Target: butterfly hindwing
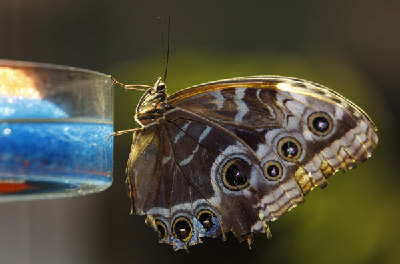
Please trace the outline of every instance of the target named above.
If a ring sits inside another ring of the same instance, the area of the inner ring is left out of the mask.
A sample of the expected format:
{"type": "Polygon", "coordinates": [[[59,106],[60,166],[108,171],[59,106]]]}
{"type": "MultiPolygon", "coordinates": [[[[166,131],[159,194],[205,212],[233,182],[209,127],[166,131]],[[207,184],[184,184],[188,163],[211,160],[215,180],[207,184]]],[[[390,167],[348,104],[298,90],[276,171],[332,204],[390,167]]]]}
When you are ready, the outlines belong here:
{"type": "MultiPolygon", "coordinates": [[[[190,178],[190,182],[203,197],[210,208],[205,208],[214,211],[221,220],[223,232],[232,231],[239,237],[244,239],[249,234],[255,221],[259,220],[258,216],[258,212],[254,207],[258,199],[256,190],[252,189],[252,192],[246,189],[242,190],[240,189],[232,191],[226,188],[223,182],[222,173],[226,164],[235,157],[246,160],[249,170],[252,169],[252,164],[256,164],[259,162],[251,151],[247,150],[245,145],[240,139],[236,138],[226,130],[216,124],[210,122],[206,119],[186,111],[177,110],[166,115],[167,125],[171,135],[176,135],[175,138],[179,138],[179,141],[171,140],[175,146],[176,152],[176,156],[180,161],[179,165],[184,173],[190,178]]],[[[247,179],[251,181],[250,174],[247,179]]]]}

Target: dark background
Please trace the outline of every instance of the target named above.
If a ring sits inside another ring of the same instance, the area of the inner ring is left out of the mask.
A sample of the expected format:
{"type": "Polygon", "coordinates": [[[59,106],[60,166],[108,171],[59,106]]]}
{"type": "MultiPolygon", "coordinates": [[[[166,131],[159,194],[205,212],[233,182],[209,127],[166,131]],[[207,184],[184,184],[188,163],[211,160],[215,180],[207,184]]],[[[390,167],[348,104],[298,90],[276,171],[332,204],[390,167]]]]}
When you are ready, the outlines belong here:
{"type": "MultiPolygon", "coordinates": [[[[169,93],[198,83],[225,78],[261,74],[294,76],[323,84],[341,93],[362,107],[376,123],[379,129],[380,142],[372,158],[346,174],[340,173],[331,178],[329,186],[323,190],[316,189],[306,198],[307,202],[271,224],[273,239],[268,241],[264,235],[258,234],[252,250],[229,234],[227,242],[217,239],[206,239],[205,243],[190,248],[190,255],[183,251],[173,252],[170,246],[157,243],[157,234],[145,226],[143,217],[129,215],[129,203],[124,184],[124,169],[130,148],[131,135],[118,137],[115,141],[114,185],[103,193],[67,199],[0,204],[0,263],[216,263],[398,263],[400,258],[399,227],[400,208],[399,152],[400,146],[398,138],[400,103],[399,71],[400,61],[400,2],[387,0],[377,1],[322,1],[314,0],[292,1],[194,1],[14,0],[1,0],[0,5],[0,58],[52,63],[86,68],[111,74],[125,83],[152,84],[163,71],[160,31],[156,16],[172,16],[171,51],[168,83],[169,93]]],[[[115,130],[134,127],[133,115],[139,94],[127,93],[118,88],[115,92],[115,130]]]]}

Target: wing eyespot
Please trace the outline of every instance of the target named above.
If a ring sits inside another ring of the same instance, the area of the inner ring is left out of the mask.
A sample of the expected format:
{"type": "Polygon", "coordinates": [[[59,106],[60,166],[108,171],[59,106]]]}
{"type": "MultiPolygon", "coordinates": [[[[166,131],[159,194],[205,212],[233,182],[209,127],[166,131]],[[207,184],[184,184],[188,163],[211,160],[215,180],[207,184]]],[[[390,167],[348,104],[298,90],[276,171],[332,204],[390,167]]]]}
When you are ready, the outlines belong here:
{"type": "Polygon", "coordinates": [[[311,132],[318,136],[326,136],[330,134],[332,132],[333,128],[333,123],[332,119],[327,113],[323,112],[313,112],[308,118],[308,126],[311,132]]]}
{"type": "Polygon", "coordinates": [[[251,169],[251,165],[242,159],[236,158],[230,160],[224,165],[222,173],[222,182],[225,188],[234,191],[238,191],[245,188],[249,185],[249,181],[247,175],[250,175],[251,169]]]}
{"type": "Polygon", "coordinates": [[[172,232],[175,237],[183,242],[188,242],[193,234],[193,228],[192,224],[188,218],[182,216],[175,219],[172,226],[172,232]]]}
{"type": "Polygon", "coordinates": [[[278,152],[281,157],[285,160],[290,162],[294,162],[298,160],[300,157],[302,150],[301,146],[299,142],[299,141],[292,137],[285,137],[281,139],[280,139],[278,143],[278,152]]]}
{"type": "Polygon", "coordinates": [[[165,223],[160,220],[156,220],[155,222],[159,237],[160,241],[162,241],[166,239],[167,235],[167,229],[165,223]]]}
{"type": "Polygon", "coordinates": [[[209,210],[205,209],[199,212],[197,216],[197,219],[201,224],[205,230],[206,232],[210,231],[215,224],[213,218],[214,217],[215,217],[214,213],[209,210]]]}
{"type": "Polygon", "coordinates": [[[265,177],[269,180],[274,181],[278,180],[282,177],[283,173],[282,165],[278,162],[274,160],[269,160],[271,161],[266,162],[263,168],[264,174],[265,177]]]}

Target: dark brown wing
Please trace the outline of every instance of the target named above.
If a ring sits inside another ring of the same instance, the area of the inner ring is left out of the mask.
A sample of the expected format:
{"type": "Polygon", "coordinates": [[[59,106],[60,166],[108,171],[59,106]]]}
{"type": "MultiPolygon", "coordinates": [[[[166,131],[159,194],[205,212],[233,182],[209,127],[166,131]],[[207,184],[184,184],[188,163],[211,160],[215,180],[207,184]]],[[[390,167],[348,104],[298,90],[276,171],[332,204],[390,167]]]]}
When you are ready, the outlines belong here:
{"type": "MultiPolygon", "coordinates": [[[[326,182],[324,179],[340,168],[346,171],[354,166],[355,161],[363,161],[369,157],[375,148],[378,140],[375,126],[367,114],[356,105],[335,92],[317,84],[293,78],[262,76],[255,77],[239,78],[208,83],[183,90],[169,97],[169,101],[174,107],[186,109],[224,126],[246,142],[254,150],[268,148],[273,152],[277,152],[275,141],[283,134],[287,136],[293,136],[302,141],[307,148],[304,152],[304,157],[296,163],[312,174],[311,185],[325,186],[326,182]],[[333,123],[332,131],[324,135],[309,127],[310,118],[319,117],[312,113],[326,113],[333,123]]],[[[303,190],[307,193],[311,187],[303,190]]],[[[259,153],[262,160],[263,153],[259,153]]]]}
{"type": "Polygon", "coordinates": [[[147,127],[134,135],[132,149],[127,168],[127,182],[130,195],[135,204],[135,213],[148,215],[148,223],[160,231],[161,241],[173,245],[176,250],[199,242],[202,236],[215,236],[222,232],[232,231],[242,240],[248,238],[251,232],[263,230],[265,226],[258,226],[254,229],[254,223],[260,220],[256,206],[263,194],[259,194],[252,188],[233,190],[226,189],[220,176],[226,163],[234,156],[245,161],[244,165],[254,177],[248,176],[248,182],[255,184],[257,180],[263,180],[262,172],[253,168],[252,164],[259,163],[253,151],[247,147],[245,143],[227,130],[199,116],[183,110],[175,109],[165,114],[165,121],[160,124],[147,127]],[[187,233],[189,237],[180,236],[178,230],[179,225],[184,227],[185,220],[188,228],[187,233]],[[230,153],[224,153],[226,146],[230,146],[230,153]]]}
{"type": "Polygon", "coordinates": [[[325,186],[327,178],[340,168],[347,170],[355,166],[355,162],[369,157],[377,143],[377,137],[373,123],[362,110],[347,100],[326,88],[301,80],[279,77],[251,77],[218,81],[186,89],[169,97],[168,101],[173,108],[158,124],[147,126],[142,131],[135,134],[127,169],[127,182],[137,213],[148,215],[149,223],[159,231],[162,241],[173,245],[177,249],[198,243],[201,236],[214,236],[221,232],[233,231],[239,239],[247,239],[251,232],[267,232],[266,222],[275,220],[304,200],[304,196],[315,186],[325,186]]]}
{"type": "MultiPolygon", "coordinates": [[[[167,99],[174,108],[180,108],[201,116],[224,127],[236,136],[245,142],[246,146],[254,152],[261,163],[253,165],[258,166],[268,175],[268,166],[277,162],[282,168],[282,174],[279,180],[273,181],[266,175],[267,181],[257,186],[251,186],[259,193],[264,195],[259,203],[261,219],[266,221],[275,220],[295,206],[303,201],[303,197],[316,186],[325,187],[327,183],[326,179],[340,169],[346,171],[355,167],[357,161],[363,161],[368,158],[376,147],[378,139],[375,126],[366,113],[353,103],[328,88],[306,81],[293,78],[260,76],[217,81],[192,87],[172,95],[167,99]],[[282,148],[295,144],[300,156],[293,158],[283,157],[282,148]],[[299,187],[302,193],[301,197],[293,184],[299,187]],[[273,191],[265,186],[277,186],[273,191]],[[329,127],[324,132],[324,127],[327,123],[329,127]]],[[[261,226],[262,221],[255,224],[261,226]]]]}

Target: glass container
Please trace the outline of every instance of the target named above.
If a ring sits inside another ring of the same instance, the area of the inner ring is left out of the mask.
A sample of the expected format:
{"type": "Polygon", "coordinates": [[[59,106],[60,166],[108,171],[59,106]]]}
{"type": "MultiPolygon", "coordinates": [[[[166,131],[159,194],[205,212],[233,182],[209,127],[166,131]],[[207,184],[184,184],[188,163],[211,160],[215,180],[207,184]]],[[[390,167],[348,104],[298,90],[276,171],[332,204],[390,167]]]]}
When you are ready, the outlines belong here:
{"type": "Polygon", "coordinates": [[[63,66],[28,62],[0,60],[0,201],[13,201],[72,196],[102,191],[111,185],[112,181],[113,151],[113,140],[107,141],[107,137],[113,132],[112,82],[108,75],[83,69],[63,66]]]}

